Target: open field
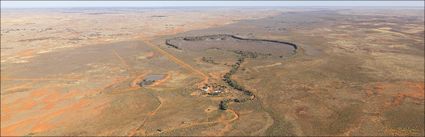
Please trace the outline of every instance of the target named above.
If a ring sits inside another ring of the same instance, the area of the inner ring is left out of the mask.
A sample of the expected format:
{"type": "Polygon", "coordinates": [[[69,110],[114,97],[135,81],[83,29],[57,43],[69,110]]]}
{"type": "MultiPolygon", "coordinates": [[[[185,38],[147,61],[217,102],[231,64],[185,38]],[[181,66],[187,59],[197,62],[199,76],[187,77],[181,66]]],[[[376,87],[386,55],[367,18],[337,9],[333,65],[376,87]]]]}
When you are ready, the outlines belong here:
{"type": "Polygon", "coordinates": [[[22,136],[53,135],[151,136],[174,135],[208,136],[311,135],[349,135],[353,136],[376,135],[386,136],[397,135],[424,136],[424,116],[424,9],[367,9],[345,8],[336,9],[318,8],[307,10],[299,8],[232,8],[157,8],[149,9],[127,8],[51,9],[11,9],[1,11],[1,136],[18,135],[22,136]]]}

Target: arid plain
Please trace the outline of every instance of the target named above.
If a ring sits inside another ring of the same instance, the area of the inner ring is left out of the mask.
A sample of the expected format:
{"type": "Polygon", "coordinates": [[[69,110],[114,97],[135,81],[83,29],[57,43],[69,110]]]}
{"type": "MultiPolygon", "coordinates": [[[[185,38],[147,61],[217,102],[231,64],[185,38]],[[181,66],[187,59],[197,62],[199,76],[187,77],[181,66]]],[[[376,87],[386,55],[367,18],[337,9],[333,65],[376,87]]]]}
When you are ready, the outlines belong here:
{"type": "Polygon", "coordinates": [[[52,135],[91,136],[95,135],[144,136],[186,135],[197,136],[208,136],[323,135],[403,135],[424,136],[424,8],[312,8],[308,10],[300,8],[268,7],[246,8],[231,7],[218,8],[100,8],[50,9],[1,9],[1,135],[39,136],[52,135]]]}

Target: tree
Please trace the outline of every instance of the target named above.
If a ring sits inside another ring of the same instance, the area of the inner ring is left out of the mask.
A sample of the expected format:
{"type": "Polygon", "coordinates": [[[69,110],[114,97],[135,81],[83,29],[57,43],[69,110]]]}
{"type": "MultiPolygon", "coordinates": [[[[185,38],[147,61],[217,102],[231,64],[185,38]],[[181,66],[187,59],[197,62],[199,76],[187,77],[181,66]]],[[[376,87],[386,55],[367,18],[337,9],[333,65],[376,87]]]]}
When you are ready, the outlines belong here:
{"type": "Polygon", "coordinates": [[[222,110],[227,110],[228,108],[228,106],[227,101],[220,101],[219,108],[222,110]]]}

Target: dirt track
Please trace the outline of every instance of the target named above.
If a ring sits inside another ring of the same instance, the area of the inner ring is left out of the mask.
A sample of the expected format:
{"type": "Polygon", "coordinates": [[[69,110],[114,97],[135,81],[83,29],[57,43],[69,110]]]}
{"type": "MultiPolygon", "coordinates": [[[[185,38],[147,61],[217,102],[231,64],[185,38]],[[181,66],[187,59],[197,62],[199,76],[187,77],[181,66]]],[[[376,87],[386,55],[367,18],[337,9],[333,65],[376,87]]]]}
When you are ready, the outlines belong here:
{"type": "Polygon", "coordinates": [[[150,38],[149,38],[142,36],[139,38],[144,41],[147,45],[159,52],[163,55],[167,57],[172,61],[186,69],[191,71],[200,76],[205,80],[198,85],[204,85],[202,84],[208,82],[208,75],[207,75],[200,70],[197,69],[188,64],[181,60],[164,50],[150,42],[150,38]]]}

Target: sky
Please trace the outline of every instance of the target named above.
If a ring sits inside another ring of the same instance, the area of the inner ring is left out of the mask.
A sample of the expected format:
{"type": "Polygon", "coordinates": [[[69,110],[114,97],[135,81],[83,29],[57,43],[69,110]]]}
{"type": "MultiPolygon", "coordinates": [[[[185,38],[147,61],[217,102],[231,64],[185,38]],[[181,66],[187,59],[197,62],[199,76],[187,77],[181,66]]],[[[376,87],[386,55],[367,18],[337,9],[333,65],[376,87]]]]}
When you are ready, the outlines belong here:
{"type": "Polygon", "coordinates": [[[51,8],[74,7],[170,7],[193,6],[197,7],[202,6],[405,6],[424,7],[424,1],[1,1],[1,8],[51,8]]]}

